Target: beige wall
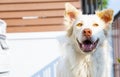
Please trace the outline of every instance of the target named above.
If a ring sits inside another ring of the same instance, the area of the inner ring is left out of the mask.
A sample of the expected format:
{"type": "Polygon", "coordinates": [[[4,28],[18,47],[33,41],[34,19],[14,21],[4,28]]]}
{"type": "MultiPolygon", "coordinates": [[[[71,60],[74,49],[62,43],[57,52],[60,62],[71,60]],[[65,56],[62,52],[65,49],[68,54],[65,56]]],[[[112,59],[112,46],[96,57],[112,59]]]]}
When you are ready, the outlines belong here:
{"type": "Polygon", "coordinates": [[[8,25],[7,30],[7,32],[33,32],[50,31],[59,31],[64,30],[63,22],[64,6],[65,2],[69,2],[71,3],[78,8],[80,8],[80,4],[79,0],[0,0],[0,18],[6,21],[8,25]]]}

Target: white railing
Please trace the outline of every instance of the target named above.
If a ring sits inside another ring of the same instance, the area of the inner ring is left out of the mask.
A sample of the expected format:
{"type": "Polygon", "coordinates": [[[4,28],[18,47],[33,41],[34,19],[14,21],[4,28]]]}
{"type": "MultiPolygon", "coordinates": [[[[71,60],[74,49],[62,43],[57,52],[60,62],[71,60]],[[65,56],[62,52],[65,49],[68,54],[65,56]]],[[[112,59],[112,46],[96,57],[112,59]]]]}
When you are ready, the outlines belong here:
{"type": "Polygon", "coordinates": [[[53,61],[42,69],[35,73],[32,77],[56,77],[56,67],[59,57],[53,61]]]}
{"type": "Polygon", "coordinates": [[[36,32],[34,33],[8,33],[7,36],[9,49],[8,52],[8,60],[10,65],[10,77],[18,77],[16,76],[23,77],[55,77],[55,68],[57,61],[57,59],[60,55],[59,50],[59,46],[58,37],[65,34],[65,32],[36,32]]]}

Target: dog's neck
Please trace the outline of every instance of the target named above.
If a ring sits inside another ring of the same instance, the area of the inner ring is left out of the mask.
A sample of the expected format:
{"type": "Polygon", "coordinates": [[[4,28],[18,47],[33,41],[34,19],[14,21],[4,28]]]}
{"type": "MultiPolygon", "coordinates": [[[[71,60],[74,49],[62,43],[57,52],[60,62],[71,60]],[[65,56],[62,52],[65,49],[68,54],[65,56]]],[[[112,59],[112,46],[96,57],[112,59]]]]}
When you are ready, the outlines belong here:
{"type": "Polygon", "coordinates": [[[71,69],[74,76],[77,77],[93,77],[93,72],[90,72],[94,70],[92,69],[93,67],[93,63],[92,56],[90,55],[84,55],[77,53],[72,53],[74,54],[68,57],[68,61],[71,67],[70,69],[71,69]],[[75,57],[75,55],[76,55],[76,56],[75,57]],[[69,58],[70,57],[72,58],[69,58]],[[89,69],[89,70],[88,71],[88,69],[89,69]]]}
{"type": "MultiPolygon", "coordinates": [[[[93,76],[93,72],[90,71],[95,71],[94,74],[97,70],[95,66],[95,69],[91,69],[94,68],[94,64],[105,63],[104,61],[104,57],[99,57],[102,55],[104,55],[104,51],[108,51],[105,49],[109,49],[107,48],[108,42],[106,39],[103,43],[105,43],[98,48],[100,49],[95,49],[97,50],[93,53],[87,54],[79,53],[81,52],[74,49],[77,49],[73,47],[75,47],[74,43],[68,43],[70,44],[66,46],[69,46],[65,48],[67,48],[67,52],[70,52],[67,54],[67,58],[70,65],[70,68],[75,76],[76,77],[95,77],[97,76],[93,76]],[[90,75],[91,73],[91,76],[86,76],[89,74],[90,75]],[[79,72],[75,72],[78,71],[79,70],[79,72]],[[104,44],[105,46],[103,46],[104,44]],[[104,47],[104,49],[102,48],[104,47]],[[89,71],[88,69],[89,67],[89,71]],[[100,50],[102,51],[99,51],[100,50]]],[[[99,66],[98,67],[99,69],[99,66]]]]}

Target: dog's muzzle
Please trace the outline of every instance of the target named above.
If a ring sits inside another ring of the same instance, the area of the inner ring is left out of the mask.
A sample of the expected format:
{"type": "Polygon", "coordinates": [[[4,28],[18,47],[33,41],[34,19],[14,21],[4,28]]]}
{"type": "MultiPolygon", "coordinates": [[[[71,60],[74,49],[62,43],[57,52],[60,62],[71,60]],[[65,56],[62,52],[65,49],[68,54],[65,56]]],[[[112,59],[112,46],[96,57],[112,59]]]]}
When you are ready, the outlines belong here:
{"type": "Polygon", "coordinates": [[[99,41],[99,39],[95,40],[97,41],[90,40],[92,39],[88,39],[84,40],[81,44],[77,38],[77,40],[78,44],[80,49],[84,52],[92,52],[96,47],[99,41]]]}

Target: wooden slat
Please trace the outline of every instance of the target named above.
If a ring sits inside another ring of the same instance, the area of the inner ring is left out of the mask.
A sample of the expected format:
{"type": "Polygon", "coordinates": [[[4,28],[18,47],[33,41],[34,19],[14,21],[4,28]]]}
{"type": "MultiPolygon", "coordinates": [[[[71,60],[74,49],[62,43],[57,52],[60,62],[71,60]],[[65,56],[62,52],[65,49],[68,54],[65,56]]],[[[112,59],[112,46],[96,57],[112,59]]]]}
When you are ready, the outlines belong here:
{"type": "Polygon", "coordinates": [[[44,25],[57,24],[62,24],[63,22],[63,18],[44,18],[42,19],[24,19],[26,20],[20,19],[12,19],[4,20],[7,22],[8,26],[23,26],[36,25],[44,25]]]}
{"type": "MultiPolygon", "coordinates": [[[[37,3],[23,4],[8,4],[0,5],[0,11],[22,11],[25,10],[23,11],[28,10],[45,10],[58,9],[64,9],[65,6],[63,5],[66,3],[62,2],[55,2],[53,3],[37,3]]],[[[80,7],[80,3],[78,2],[71,2],[73,5],[79,8],[80,7]]]]}
{"type": "Polygon", "coordinates": [[[119,32],[120,34],[120,29],[119,24],[120,24],[118,19],[116,19],[113,23],[113,27],[114,33],[113,40],[114,54],[114,77],[120,77],[120,65],[117,60],[119,57],[120,59],[120,50],[119,52],[120,48],[119,45],[120,47],[120,36],[119,32]]]}
{"type": "Polygon", "coordinates": [[[120,15],[118,18],[118,27],[120,27],[120,15]]]}
{"type": "Polygon", "coordinates": [[[8,25],[7,26],[7,32],[31,32],[48,31],[53,31],[64,30],[63,22],[63,18],[65,6],[65,2],[69,2],[75,6],[75,7],[80,8],[80,4],[79,0],[0,0],[0,18],[6,21],[8,25]],[[34,17],[32,16],[38,17],[38,19],[24,19],[23,21],[22,17],[32,17],[30,16],[34,17]]]}
{"type": "Polygon", "coordinates": [[[115,73],[114,71],[114,77],[120,77],[120,64],[116,63],[115,65],[114,63],[114,69],[115,73]]]}
{"type": "MultiPolygon", "coordinates": [[[[114,66],[114,70],[115,74],[114,77],[120,77],[120,65],[117,60],[119,57],[120,59],[120,54],[119,49],[120,51],[119,43],[120,45],[120,39],[119,41],[120,38],[118,36],[116,39],[115,37],[113,41],[114,43],[114,64],[115,62],[114,66]]],[[[117,32],[116,30],[116,34],[119,35],[119,31],[120,33],[119,29],[117,32]]]]}
{"type": "Polygon", "coordinates": [[[64,2],[63,1],[65,2],[78,1],[80,0],[0,0],[0,3],[3,3],[1,4],[6,3],[25,3],[38,2],[62,2],[60,1],[64,2]]]}
{"type": "Polygon", "coordinates": [[[25,11],[17,12],[19,11],[13,12],[0,12],[0,18],[21,18],[27,16],[39,16],[40,18],[47,17],[47,18],[52,17],[62,17],[64,13],[64,10],[48,10],[50,11],[47,10],[45,11],[25,11]]]}
{"type": "Polygon", "coordinates": [[[54,25],[52,26],[32,26],[18,27],[7,27],[7,31],[8,33],[17,32],[36,32],[49,31],[64,31],[65,29],[66,28],[62,25],[54,25]]]}

